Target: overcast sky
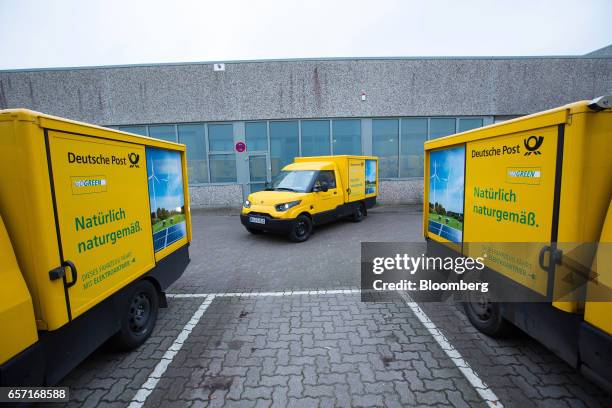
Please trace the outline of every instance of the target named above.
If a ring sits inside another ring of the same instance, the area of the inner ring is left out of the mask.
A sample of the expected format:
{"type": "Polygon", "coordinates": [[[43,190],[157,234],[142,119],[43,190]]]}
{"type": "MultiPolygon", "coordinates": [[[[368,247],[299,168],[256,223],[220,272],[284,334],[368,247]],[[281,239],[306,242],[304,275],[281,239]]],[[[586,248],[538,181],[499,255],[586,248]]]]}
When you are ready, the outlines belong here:
{"type": "Polygon", "coordinates": [[[195,1],[167,0],[0,0],[0,69],[105,65],[197,61],[221,61],[254,59],[372,56],[489,56],[512,55],[579,55],[612,44],[612,0],[438,0],[434,1],[382,0],[312,0],[306,1],[284,0],[205,0],[195,1]]]}

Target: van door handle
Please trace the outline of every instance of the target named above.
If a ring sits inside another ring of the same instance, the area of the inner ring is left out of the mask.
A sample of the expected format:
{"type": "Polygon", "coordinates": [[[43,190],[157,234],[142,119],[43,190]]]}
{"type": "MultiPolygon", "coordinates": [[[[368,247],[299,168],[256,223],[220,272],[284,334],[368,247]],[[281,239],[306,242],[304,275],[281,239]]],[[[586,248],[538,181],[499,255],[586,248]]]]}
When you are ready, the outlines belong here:
{"type": "Polygon", "coordinates": [[[69,267],[71,271],[71,275],[72,279],[71,282],[67,282],[66,284],[66,288],[72,287],[72,286],[76,284],[77,280],[77,269],[73,262],[67,260],[63,262],[63,267],[69,267]]]}
{"type": "Polygon", "coordinates": [[[338,193],[335,191],[332,193],[335,195],[338,193]]]}
{"type": "Polygon", "coordinates": [[[539,261],[539,265],[542,269],[547,270],[554,264],[561,265],[562,263],[563,251],[560,250],[547,245],[547,246],[542,247],[539,253],[538,259],[539,261]],[[549,260],[549,264],[547,265],[544,264],[544,258],[546,252],[550,252],[549,260]]]}

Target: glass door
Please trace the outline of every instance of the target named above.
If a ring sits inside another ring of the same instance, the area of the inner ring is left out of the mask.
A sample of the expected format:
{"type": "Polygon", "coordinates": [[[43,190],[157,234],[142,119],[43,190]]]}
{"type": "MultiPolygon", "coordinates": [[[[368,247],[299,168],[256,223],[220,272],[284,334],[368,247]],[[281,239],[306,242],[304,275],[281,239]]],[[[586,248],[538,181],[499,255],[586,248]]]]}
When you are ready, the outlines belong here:
{"type": "Polygon", "coordinates": [[[248,155],[249,167],[249,173],[248,194],[258,191],[264,190],[266,186],[266,182],[271,182],[271,171],[269,157],[268,153],[253,153],[248,155]]]}

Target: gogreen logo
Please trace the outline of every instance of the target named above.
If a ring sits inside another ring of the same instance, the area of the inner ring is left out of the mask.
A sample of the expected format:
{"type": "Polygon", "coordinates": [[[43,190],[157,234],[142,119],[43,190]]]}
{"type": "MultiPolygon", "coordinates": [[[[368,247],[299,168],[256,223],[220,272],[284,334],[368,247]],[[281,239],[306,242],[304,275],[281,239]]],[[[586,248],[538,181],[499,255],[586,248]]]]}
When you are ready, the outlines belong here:
{"type": "Polygon", "coordinates": [[[524,155],[528,156],[532,154],[539,155],[542,153],[539,150],[542,144],[544,139],[543,136],[531,136],[528,138],[524,139],[524,145],[527,150],[524,155]]]}
{"type": "Polygon", "coordinates": [[[130,163],[130,168],[139,168],[138,161],[139,163],[139,155],[135,153],[131,152],[133,153],[128,154],[128,158],[131,164],[130,163]]]}

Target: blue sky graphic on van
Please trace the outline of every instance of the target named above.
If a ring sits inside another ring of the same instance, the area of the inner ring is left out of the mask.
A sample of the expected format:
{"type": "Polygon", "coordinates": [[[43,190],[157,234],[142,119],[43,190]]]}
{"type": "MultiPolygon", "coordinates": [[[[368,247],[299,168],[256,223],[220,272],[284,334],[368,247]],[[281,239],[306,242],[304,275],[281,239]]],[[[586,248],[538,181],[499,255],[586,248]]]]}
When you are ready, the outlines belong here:
{"type": "Polygon", "coordinates": [[[431,151],[429,162],[429,217],[428,230],[433,233],[453,242],[461,242],[463,226],[464,179],[465,146],[431,151]]]}
{"type": "Polygon", "coordinates": [[[156,252],[186,236],[186,228],[184,208],[184,198],[181,159],[180,152],[148,147],[146,149],[147,169],[154,247],[156,252]]]}

